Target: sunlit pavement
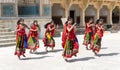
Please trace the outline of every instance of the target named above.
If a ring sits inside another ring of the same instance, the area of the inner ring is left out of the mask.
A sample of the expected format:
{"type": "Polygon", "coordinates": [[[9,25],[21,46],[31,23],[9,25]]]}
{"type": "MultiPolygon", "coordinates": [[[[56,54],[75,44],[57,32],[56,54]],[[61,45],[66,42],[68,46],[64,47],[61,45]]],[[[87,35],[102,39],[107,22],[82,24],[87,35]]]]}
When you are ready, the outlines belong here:
{"type": "Polygon", "coordinates": [[[91,50],[86,50],[84,46],[82,44],[83,39],[83,35],[77,35],[78,40],[80,45],[79,52],[77,55],[77,57],[74,57],[68,60],[70,61],[66,62],[63,58],[62,55],[61,38],[59,37],[55,37],[56,45],[55,49],[54,47],[54,52],[51,51],[51,49],[49,49],[49,53],[45,52],[45,46],[44,48],[42,40],[40,40],[40,48],[38,49],[36,54],[30,54],[28,49],[26,52],[26,57],[20,57],[23,59],[19,60],[16,55],[15,57],[14,54],[15,46],[11,47],[0,48],[0,70],[120,70],[120,31],[119,33],[115,33],[109,34],[111,33],[105,33],[104,36],[102,40],[102,47],[100,52],[97,57],[93,54],[91,50]]]}

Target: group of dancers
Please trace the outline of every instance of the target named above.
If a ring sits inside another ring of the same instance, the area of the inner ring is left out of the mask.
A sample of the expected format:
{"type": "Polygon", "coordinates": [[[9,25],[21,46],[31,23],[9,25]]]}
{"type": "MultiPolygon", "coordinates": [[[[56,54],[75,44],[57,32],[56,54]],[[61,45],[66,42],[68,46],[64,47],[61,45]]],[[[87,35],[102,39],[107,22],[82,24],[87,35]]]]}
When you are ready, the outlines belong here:
{"type": "MultiPolygon", "coordinates": [[[[101,48],[101,42],[103,35],[103,31],[104,33],[103,24],[102,26],[103,22],[103,21],[102,19],[98,19],[94,25],[93,23],[93,19],[91,19],[86,23],[85,27],[84,38],[83,45],[85,45],[87,50],[89,50],[89,49],[93,51],[96,56],[99,52],[101,48]]],[[[73,57],[71,56],[75,56],[76,58],[78,51],[79,53],[79,43],[75,33],[76,23],[74,25],[72,19],[70,18],[65,22],[62,34],[62,46],[64,50],[63,51],[62,57],[63,56],[65,60],[65,61],[69,61],[66,59],[73,57]]]]}
{"type": "Polygon", "coordinates": [[[103,27],[102,23],[103,25],[103,20],[102,19],[98,19],[94,25],[93,23],[93,19],[90,19],[86,24],[85,31],[84,35],[85,34],[84,36],[84,40],[83,45],[85,45],[87,50],[89,49],[93,51],[96,56],[99,52],[101,48],[101,42],[103,35],[104,31],[103,27]]]}
{"type": "Polygon", "coordinates": [[[16,44],[15,53],[14,54],[18,56],[19,60],[20,58],[20,57],[22,54],[24,58],[25,56],[26,58],[25,53],[26,48],[30,49],[30,53],[31,53],[37,50],[37,48],[39,48],[38,32],[40,29],[39,24],[38,26],[38,22],[39,21],[35,20],[34,21],[30,26],[29,28],[25,23],[24,25],[24,18],[23,20],[22,18],[17,21],[16,31],[15,29],[16,33],[16,44]],[[28,35],[27,35],[25,30],[26,28],[30,30],[29,31],[28,35]]]}
{"type": "MultiPolygon", "coordinates": [[[[40,31],[40,26],[38,25],[38,21],[36,20],[34,20],[32,24],[31,24],[29,28],[24,22],[24,19],[19,19],[17,23],[16,30],[15,29],[16,33],[16,45],[15,52],[14,54],[18,56],[19,59],[21,59],[21,56],[26,57],[25,55],[25,51],[26,49],[30,49],[30,53],[32,53],[36,52],[36,51],[39,47],[39,40],[38,35],[40,31]],[[29,31],[27,35],[25,30],[26,29],[26,27],[29,31]]],[[[62,55],[66,62],[67,60],[68,62],[68,58],[72,58],[72,56],[75,56],[76,58],[78,51],[79,53],[79,43],[75,33],[76,23],[73,23],[73,20],[71,18],[67,19],[67,20],[63,26],[62,37],[62,45],[63,51],[62,55]]],[[[83,45],[85,45],[88,50],[89,48],[97,55],[101,47],[101,42],[103,34],[103,30],[102,23],[103,22],[100,18],[99,21],[98,19],[95,25],[93,24],[93,20],[90,20],[90,21],[86,23],[84,41],[83,40],[83,45]],[[91,47],[88,47],[89,46],[91,47]]],[[[55,42],[55,41],[53,37],[54,35],[55,29],[56,31],[56,26],[54,22],[55,21],[52,21],[50,22],[46,24],[45,24],[44,28],[46,29],[45,32],[44,36],[42,40],[44,44],[46,52],[48,52],[48,47],[50,47],[54,52],[55,42]]]]}
{"type": "MultiPolygon", "coordinates": [[[[30,49],[30,53],[32,53],[36,52],[36,51],[39,47],[39,35],[38,35],[40,31],[40,26],[38,25],[38,21],[36,20],[34,20],[32,24],[31,24],[29,28],[24,22],[24,19],[20,18],[22,19],[19,19],[17,23],[16,30],[15,29],[16,33],[16,44],[15,53],[14,54],[18,56],[19,59],[21,59],[21,55],[24,57],[26,57],[25,54],[26,49],[30,49]],[[27,35],[26,33],[26,29],[25,31],[26,27],[29,31],[27,35]]],[[[53,38],[54,33],[55,29],[55,26],[53,21],[48,23],[45,25],[46,30],[45,33],[43,40],[45,48],[46,46],[46,51],[49,51],[47,49],[48,47],[52,48],[52,52],[53,51],[55,44],[55,42],[53,38]]]]}

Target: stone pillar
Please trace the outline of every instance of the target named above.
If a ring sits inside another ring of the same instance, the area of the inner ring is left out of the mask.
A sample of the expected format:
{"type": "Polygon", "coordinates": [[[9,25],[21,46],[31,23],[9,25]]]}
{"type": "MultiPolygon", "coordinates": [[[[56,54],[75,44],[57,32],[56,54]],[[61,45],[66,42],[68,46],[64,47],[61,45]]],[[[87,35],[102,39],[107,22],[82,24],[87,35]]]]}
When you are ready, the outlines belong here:
{"type": "Polygon", "coordinates": [[[112,21],[112,9],[109,9],[109,15],[107,17],[108,24],[113,24],[112,21]]]}
{"type": "Polygon", "coordinates": [[[65,9],[64,18],[61,18],[62,22],[63,26],[65,22],[66,22],[69,15],[68,14],[68,9],[65,8],[64,11],[65,9]]]}
{"type": "Polygon", "coordinates": [[[79,14],[81,14],[80,19],[80,26],[85,26],[85,9],[81,9],[81,13],[79,14]]]}
{"type": "Polygon", "coordinates": [[[40,0],[39,5],[39,16],[42,16],[42,4],[43,4],[42,0],[40,0]]]}
{"type": "Polygon", "coordinates": [[[65,18],[68,18],[69,14],[69,9],[67,7],[65,10],[65,18]]]}
{"type": "Polygon", "coordinates": [[[108,16],[109,14],[108,20],[110,22],[108,23],[112,25],[113,24],[112,19],[112,12],[115,7],[115,3],[112,3],[112,4],[108,6],[109,12],[108,16]]]}
{"type": "Polygon", "coordinates": [[[97,9],[96,12],[96,20],[100,18],[100,12],[99,14],[100,10],[101,9],[97,9]]]}
{"type": "Polygon", "coordinates": [[[1,7],[1,2],[0,5],[0,18],[1,16],[1,10],[2,12],[1,7]]]}
{"type": "Polygon", "coordinates": [[[15,17],[18,17],[18,0],[15,1],[15,7],[14,5],[15,9],[15,17]]]}
{"type": "Polygon", "coordinates": [[[120,23],[120,6],[119,8],[119,25],[120,23]]]}

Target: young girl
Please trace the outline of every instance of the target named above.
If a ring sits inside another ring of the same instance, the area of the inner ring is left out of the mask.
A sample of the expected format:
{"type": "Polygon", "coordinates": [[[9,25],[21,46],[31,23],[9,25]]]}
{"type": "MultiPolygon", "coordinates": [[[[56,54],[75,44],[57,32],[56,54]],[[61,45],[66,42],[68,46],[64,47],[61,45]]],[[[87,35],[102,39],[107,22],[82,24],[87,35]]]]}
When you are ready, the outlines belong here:
{"type": "Polygon", "coordinates": [[[95,27],[94,28],[94,35],[93,42],[92,49],[96,56],[98,54],[101,48],[101,42],[103,35],[104,30],[103,32],[102,22],[103,22],[100,18],[98,22],[97,22],[95,27]]]}
{"type": "Polygon", "coordinates": [[[85,32],[83,45],[85,45],[87,50],[88,50],[88,45],[91,44],[91,40],[93,35],[93,30],[92,29],[93,23],[92,25],[93,20],[91,18],[87,24],[86,22],[86,27],[85,32]]]}
{"type": "Polygon", "coordinates": [[[68,19],[63,26],[62,37],[62,47],[64,48],[65,43],[67,36],[66,32],[67,24],[70,19],[68,19]]]}
{"type": "Polygon", "coordinates": [[[30,29],[28,35],[28,48],[30,48],[30,53],[32,53],[36,51],[39,47],[39,42],[38,35],[38,31],[40,31],[40,26],[39,28],[38,21],[37,20],[33,20],[35,21],[31,24],[30,29]]]}
{"type": "Polygon", "coordinates": [[[46,24],[45,27],[46,28],[45,35],[43,39],[44,45],[46,47],[45,50],[48,51],[47,49],[48,47],[52,48],[52,52],[54,49],[55,45],[55,41],[53,37],[55,29],[55,26],[54,21],[50,21],[52,22],[46,24]]]}
{"type": "Polygon", "coordinates": [[[26,35],[25,28],[29,28],[24,24],[24,19],[19,19],[17,23],[16,30],[16,46],[15,53],[14,54],[18,56],[19,60],[20,58],[20,56],[23,55],[25,57],[24,53],[25,55],[25,49],[27,46],[27,39],[26,35]]]}
{"type": "Polygon", "coordinates": [[[72,20],[69,20],[67,24],[66,25],[66,29],[65,27],[66,31],[65,35],[66,33],[66,38],[65,43],[63,48],[64,48],[62,56],[63,56],[66,61],[68,60],[66,59],[73,57],[71,56],[76,56],[77,52],[78,54],[78,50],[79,46],[78,48],[78,43],[76,39],[77,39],[75,33],[74,32],[74,28],[76,24],[72,25],[72,20]]]}

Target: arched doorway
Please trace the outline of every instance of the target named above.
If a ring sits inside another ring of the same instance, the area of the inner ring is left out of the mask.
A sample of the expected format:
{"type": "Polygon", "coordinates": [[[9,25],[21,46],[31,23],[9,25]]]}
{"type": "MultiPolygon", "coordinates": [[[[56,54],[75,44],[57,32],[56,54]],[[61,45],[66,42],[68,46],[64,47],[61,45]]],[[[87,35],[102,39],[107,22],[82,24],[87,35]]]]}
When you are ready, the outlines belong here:
{"type": "Polygon", "coordinates": [[[119,7],[117,6],[113,9],[112,14],[112,18],[113,24],[118,24],[119,22],[119,7]]]}
{"type": "Polygon", "coordinates": [[[102,23],[109,23],[108,20],[109,22],[108,16],[109,16],[108,12],[109,14],[109,11],[107,7],[108,6],[103,6],[100,10],[100,18],[103,19],[104,22],[102,23]]]}
{"type": "Polygon", "coordinates": [[[96,14],[96,10],[93,5],[90,5],[86,8],[85,13],[85,22],[88,22],[91,17],[95,22],[96,14]]]}
{"type": "Polygon", "coordinates": [[[62,9],[61,4],[53,4],[52,9],[52,18],[57,25],[62,26],[62,23],[61,19],[64,15],[64,11],[65,12],[63,8],[62,9]]]}
{"type": "Polygon", "coordinates": [[[80,23],[80,9],[79,5],[75,4],[74,4],[70,7],[69,12],[69,17],[71,17],[72,18],[74,23],[77,23],[78,26],[80,23]]]}

